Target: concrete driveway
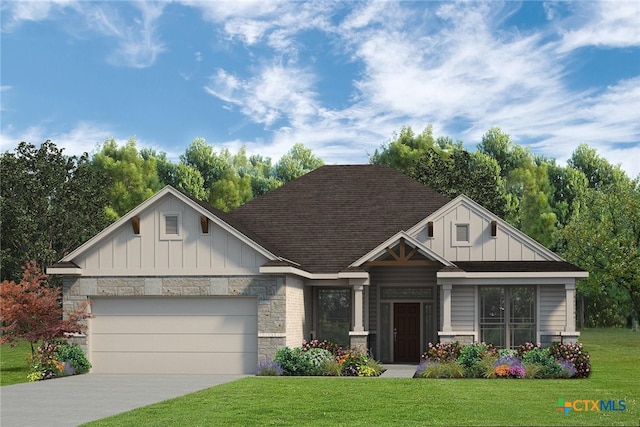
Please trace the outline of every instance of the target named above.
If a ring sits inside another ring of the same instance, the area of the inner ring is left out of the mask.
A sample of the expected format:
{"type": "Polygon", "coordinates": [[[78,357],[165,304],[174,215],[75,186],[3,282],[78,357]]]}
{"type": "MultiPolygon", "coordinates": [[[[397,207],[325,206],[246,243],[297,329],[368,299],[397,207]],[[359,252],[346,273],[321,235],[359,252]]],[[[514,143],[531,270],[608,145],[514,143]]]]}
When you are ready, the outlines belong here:
{"type": "Polygon", "coordinates": [[[56,426],[72,426],[131,410],[140,407],[197,391],[245,377],[246,375],[131,375],[100,374],[87,374],[30,383],[26,383],[0,387],[0,423],[1,427],[56,426]]]}

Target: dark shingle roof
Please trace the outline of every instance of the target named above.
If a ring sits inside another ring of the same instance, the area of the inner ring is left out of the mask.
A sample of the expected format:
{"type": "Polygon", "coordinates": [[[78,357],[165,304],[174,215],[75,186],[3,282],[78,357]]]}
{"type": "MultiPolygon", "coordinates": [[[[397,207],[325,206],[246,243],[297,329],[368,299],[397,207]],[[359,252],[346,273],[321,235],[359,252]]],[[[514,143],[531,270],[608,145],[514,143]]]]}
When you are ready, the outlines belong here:
{"type": "Polygon", "coordinates": [[[353,262],[399,231],[408,229],[451,200],[444,196],[389,167],[378,165],[338,165],[321,167],[230,212],[230,216],[245,229],[252,230],[259,240],[268,244],[275,254],[299,264],[301,268],[312,273],[334,273],[345,270],[353,262]]]}

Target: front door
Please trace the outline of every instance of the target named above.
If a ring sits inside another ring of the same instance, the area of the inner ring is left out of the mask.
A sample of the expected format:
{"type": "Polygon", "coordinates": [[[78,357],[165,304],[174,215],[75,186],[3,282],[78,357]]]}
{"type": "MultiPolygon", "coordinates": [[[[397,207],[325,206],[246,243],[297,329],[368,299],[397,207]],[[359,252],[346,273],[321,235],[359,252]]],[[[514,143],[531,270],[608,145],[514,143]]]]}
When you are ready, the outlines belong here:
{"type": "Polygon", "coordinates": [[[420,352],[420,303],[394,303],[394,362],[398,363],[407,362],[414,363],[419,360],[420,352]]]}

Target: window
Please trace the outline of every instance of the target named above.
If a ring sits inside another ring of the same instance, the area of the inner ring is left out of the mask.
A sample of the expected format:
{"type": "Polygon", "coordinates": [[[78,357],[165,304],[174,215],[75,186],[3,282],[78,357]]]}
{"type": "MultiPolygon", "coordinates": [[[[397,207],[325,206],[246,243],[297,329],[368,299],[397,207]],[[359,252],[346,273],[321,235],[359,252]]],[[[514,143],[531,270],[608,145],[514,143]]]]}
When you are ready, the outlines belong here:
{"type": "Polygon", "coordinates": [[[325,339],[336,343],[344,347],[349,347],[349,332],[351,328],[351,288],[321,288],[317,290],[318,299],[316,334],[318,339],[323,340],[325,339]]]}
{"type": "Polygon", "coordinates": [[[515,348],[523,343],[536,341],[535,307],[535,286],[485,286],[479,288],[480,306],[480,341],[491,343],[500,348],[515,348]]]}
{"type": "Polygon", "coordinates": [[[469,225],[467,224],[456,224],[456,241],[459,242],[468,242],[469,240],[469,225]]]}
{"type": "Polygon", "coordinates": [[[182,240],[182,234],[181,213],[177,212],[165,212],[160,215],[160,236],[161,240],[182,240]]]}
{"type": "Polygon", "coordinates": [[[470,223],[461,223],[451,222],[451,246],[471,246],[470,223]]]}

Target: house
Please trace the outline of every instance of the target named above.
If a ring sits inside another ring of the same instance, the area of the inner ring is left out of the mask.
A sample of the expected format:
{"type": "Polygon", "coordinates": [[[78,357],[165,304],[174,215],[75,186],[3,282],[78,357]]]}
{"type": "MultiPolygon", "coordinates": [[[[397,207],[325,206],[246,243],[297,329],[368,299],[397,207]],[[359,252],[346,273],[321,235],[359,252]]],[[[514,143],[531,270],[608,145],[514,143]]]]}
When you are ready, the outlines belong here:
{"type": "Polygon", "coordinates": [[[415,362],[430,341],[489,342],[509,349],[525,342],[575,341],[575,290],[577,280],[588,275],[465,196],[450,199],[388,167],[375,165],[323,166],[226,214],[168,186],[49,268],[47,273],[63,276],[63,306],[67,313],[88,299],[92,302],[87,334],[79,339],[86,349],[95,372],[126,373],[253,373],[258,360],[272,358],[280,346],[299,346],[304,338],[329,339],[346,346],[366,345],[382,363],[415,362]]]}

